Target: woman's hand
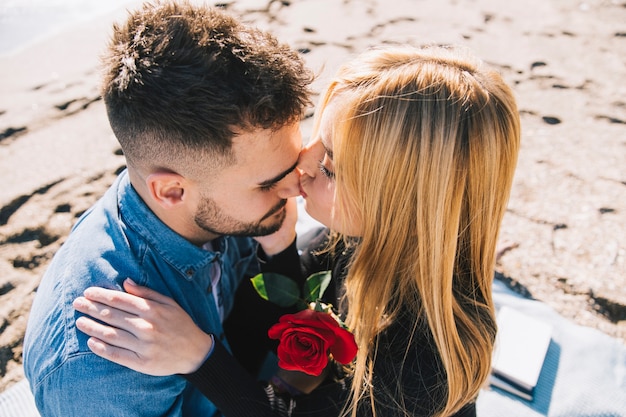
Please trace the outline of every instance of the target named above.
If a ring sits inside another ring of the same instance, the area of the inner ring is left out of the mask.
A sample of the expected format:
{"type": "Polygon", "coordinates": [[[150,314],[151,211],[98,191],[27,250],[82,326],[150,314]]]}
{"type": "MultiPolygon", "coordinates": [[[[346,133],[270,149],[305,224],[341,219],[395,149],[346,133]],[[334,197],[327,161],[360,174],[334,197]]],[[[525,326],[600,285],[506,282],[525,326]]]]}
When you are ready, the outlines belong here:
{"type": "Polygon", "coordinates": [[[297,203],[295,198],[289,198],[285,207],[286,212],[286,216],[280,229],[272,234],[265,236],[255,237],[254,239],[259,242],[266,255],[272,256],[281,252],[292,244],[296,237],[296,231],[295,227],[297,222],[297,203]]]}
{"type": "Polygon", "coordinates": [[[90,336],[88,346],[95,354],[109,360],[139,372],[156,376],[191,373],[199,368],[212,348],[213,338],[197,327],[189,315],[172,299],[145,287],[138,286],[128,278],[124,283],[124,288],[128,293],[96,287],[90,287],[84,291],[84,297],[79,297],[72,303],[76,310],[89,316],[81,316],[76,321],[77,328],[90,336]],[[98,323],[94,318],[106,324],[98,323]]]}
{"type": "MultiPolygon", "coordinates": [[[[287,384],[290,388],[294,388],[301,393],[308,394],[312,392],[316,388],[326,379],[330,372],[329,367],[328,367],[318,376],[309,375],[303,372],[286,370],[279,367],[275,375],[280,382],[287,384]]],[[[280,389],[281,388],[280,383],[276,386],[280,389]]]]}

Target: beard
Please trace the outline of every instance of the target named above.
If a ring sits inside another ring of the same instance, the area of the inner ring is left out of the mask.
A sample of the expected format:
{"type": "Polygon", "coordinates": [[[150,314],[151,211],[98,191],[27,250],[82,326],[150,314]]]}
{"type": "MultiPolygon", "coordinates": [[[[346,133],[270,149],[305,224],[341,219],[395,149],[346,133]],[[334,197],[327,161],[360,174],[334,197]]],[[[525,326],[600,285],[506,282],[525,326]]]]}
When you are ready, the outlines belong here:
{"type": "Polygon", "coordinates": [[[210,233],[219,235],[242,236],[248,237],[257,236],[265,236],[273,233],[279,230],[286,216],[286,211],[280,212],[286,205],[287,200],[282,200],[265,214],[262,218],[257,221],[246,223],[228,215],[210,198],[206,198],[201,202],[194,219],[197,226],[210,233]],[[279,211],[280,214],[276,215],[279,211]]]}

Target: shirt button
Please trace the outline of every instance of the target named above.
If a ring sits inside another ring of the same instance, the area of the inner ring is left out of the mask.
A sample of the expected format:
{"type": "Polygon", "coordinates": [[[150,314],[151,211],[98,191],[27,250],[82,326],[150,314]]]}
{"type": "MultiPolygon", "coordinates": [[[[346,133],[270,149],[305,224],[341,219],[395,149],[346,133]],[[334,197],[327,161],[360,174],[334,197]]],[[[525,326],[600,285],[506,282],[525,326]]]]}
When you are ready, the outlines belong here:
{"type": "Polygon", "coordinates": [[[193,276],[194,272],[195,271],[191,268],[187,269],[185,273],[186,273],[187,277],[191,278],[193,276]]]}

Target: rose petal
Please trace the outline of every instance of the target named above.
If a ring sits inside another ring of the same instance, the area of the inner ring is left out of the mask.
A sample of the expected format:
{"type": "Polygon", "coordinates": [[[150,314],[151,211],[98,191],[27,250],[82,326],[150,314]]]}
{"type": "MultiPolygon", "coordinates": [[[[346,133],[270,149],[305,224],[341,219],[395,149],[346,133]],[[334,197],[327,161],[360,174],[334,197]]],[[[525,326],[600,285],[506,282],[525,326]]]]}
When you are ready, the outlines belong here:
{"type": "Polygon", "coordinates": [[[284,369],[301,371],[311,375],[319,375],[327,365],[328,361],[328,347],[325,339],[314,332],[315,329],[307,329],[300,328],[296,329],[289,329],[283,333],[278,349],[279,366],[284,369]]]}
{"type": "Polygon", "coordinates": [[[334,344],[330,346],[330,351],[336,361],[342,364],[348,364],[354,359],[357,353],[358,349],[354,336],[352,333],[340,327],[339,331],[335,333],[336,339],[334,344]]]}
{"type": "Polygon", "coordinates": [[[278,348],[279,366],[284,369],[302,371],[314,375],[319,375],[328,363],[328,357],[329,353],[333,355],[334,359],[343,364],[350,363],[356,355],[358,349],[353,334],[340,326],[338,322],[328,313],[310,310],[304,310],[298,313],[285,315],[280,318],[279,322],[269,329],[268,334],[270,338],[280,340],[278,348]]]}

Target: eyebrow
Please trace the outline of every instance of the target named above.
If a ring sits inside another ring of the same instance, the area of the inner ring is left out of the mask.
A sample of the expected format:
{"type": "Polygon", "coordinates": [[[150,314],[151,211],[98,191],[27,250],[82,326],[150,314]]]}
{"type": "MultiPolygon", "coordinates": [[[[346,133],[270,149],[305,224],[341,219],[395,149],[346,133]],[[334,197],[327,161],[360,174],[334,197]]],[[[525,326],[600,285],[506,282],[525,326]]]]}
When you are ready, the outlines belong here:
{"type": "Polygon", "coordinates": [[[333,153],[332,149],[330,149],[322,140],[322,144],[324,148],[324,149],[330,160],[333,160],[333,153]]]}
{"type": "Polygon", "coordinates": [[[282,172],[276,176],[270,179],[264,181],[258,184],[261,187],[268,187],[279,182],[280,181],[296,169],[298,162],[298,161],[295,162],[293,166],[282,172]]]}

